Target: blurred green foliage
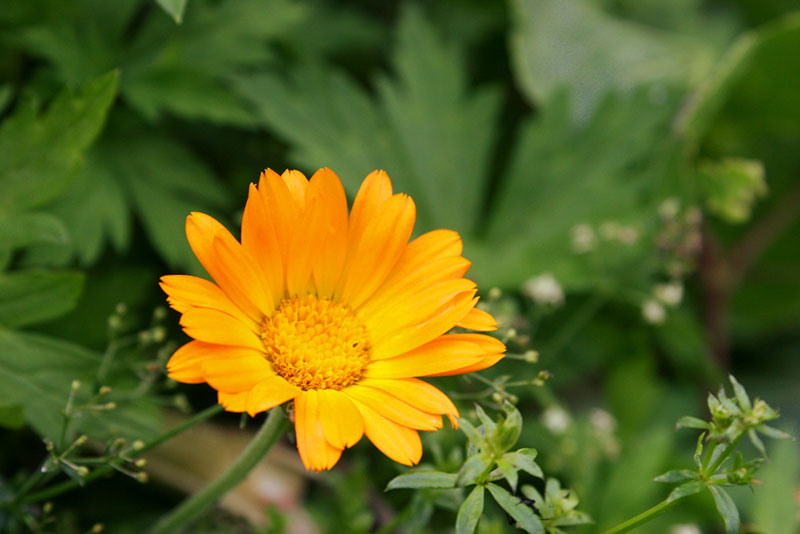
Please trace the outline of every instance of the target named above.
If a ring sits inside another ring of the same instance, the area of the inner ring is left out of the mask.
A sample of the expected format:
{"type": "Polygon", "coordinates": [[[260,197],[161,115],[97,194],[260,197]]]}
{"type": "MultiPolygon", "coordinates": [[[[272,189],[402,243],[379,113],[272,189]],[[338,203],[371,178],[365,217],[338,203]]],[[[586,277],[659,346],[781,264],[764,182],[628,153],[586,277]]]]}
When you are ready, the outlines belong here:
{"type": "MultiPolygon", "coordinates": [[[[574,530],[596,533],[657,502],[666,492],[650,480],[692,452],[694,444],[670,430],[679,414],[702,414],[702,394],[730,370],[796,423],[800,344],[800,13],[792,0],[536,0],[373,3],[355,0],[335,4],[309,0],[1,0],[0,5],[0,427],[0,495],[35,469],[45,451],[40,438],[57,439],[72,381],[81,380],[80,398],[88,399],[102,385],[112,385],[117,411],[88,414],[70,424],[68,434],[88,433],[94,440],[153,437],[165,406],[209,403],[201,387],[176,390],[157,373],[172,346],[142,341],[137,332],[153,332],[152,310],[163,302],[156,279],[167,272],[203,273],[185,241],[183,222],[190,211],[210,212],[236,230],[247,188],[263,168],[313,170],[328,165],[341,176],[350,197],[368,172],[382,167],[418,205],[417,233],[446,226],[462,233],[473,277],[484,291],[498,285],[504,296],[487,300],[514,352],[536,349],[552,377],[545,386],[514,388],[525,423],[519,445],[536,448],[542,469],[574,489],[595,523],[574,530]],[[547,302],[528,281],[549,272],[565,294],[564,303],[547,302]]],[[[332,532],[379,532],[395,518],[399,533],[451,528],[461,501],[446,493],[407,495],[378,493],[398,470],[359,445],[352,463],[326,482],[358,499],[349,506],[315,483],[304,505],[332,532]]],[[[787,534],[798,530],[792,491],[798,486],[797,445],[782,443],[771,453],[753,501],[740,503],[743,523],[756,532],[787,534]]],[[[639,531],[664,534],[675,523],[698,523],[704,532],[718,527],[711,500],[676,510],[639,531]]],[[[443,471],[458,469],[459,434],[443,431],[426,438],[426,449],[443,471]]],[[[84,532],[94,524],[95,510],[85,502],[67,501],[58,532],[84,532]]],[[[485,376],[536,379],[529,362],[509,359],[485,376]]],[[[485,383],[453,378],[438,383],[455,396],[479,399],[485,383]]],[[[503,513],[488,500],[478,532],[511,532],[503,513]]],[[[107,528],[121,533],[139,511],[133,502],[107,528]]],[[[141,490],[138,503],[152,516],[165,506],[141,490]]],[[[183,341],[175,326],[166,341],[183,341]]]]}

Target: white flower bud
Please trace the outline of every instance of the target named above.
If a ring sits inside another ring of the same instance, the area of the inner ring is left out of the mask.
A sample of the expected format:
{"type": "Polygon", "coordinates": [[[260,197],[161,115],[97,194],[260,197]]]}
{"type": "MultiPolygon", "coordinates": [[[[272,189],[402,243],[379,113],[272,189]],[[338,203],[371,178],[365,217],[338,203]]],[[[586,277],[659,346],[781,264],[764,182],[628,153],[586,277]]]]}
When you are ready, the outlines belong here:
{"type": "Polygon", "coordinates": [[[595,233],[591,226],[587,224],[580,224],[572,227],[571,236],[572,248],[575,253],[584,253],[592,250],[595,246],[595,233]]]}
{"type": "Polygon", "coordinates": [[[554,434],[559,435],[564,433],[571,423],[571,419],[568,413],[563,409],[554,405],[553,407],[547,408],[542,415],[544,425],[554,434]]]}
{"type": "Polygon", "coordinates": [[[684,288],[680,282],[675,281],[665,284],[659,284],[654,287],[654,296],[665,305],[673,307],[678,305],[682,301],[684,288]]]}
{"type": "Polygon", "coordinates": [[[654,299],[649,299],[642,304],[642,315],[646,322],[657,325],[663,323],[666,318],[666,312],[661,303],[654,299]]]}
{"type": "Polygon", "coordinates": [[[563,289],[551,273],[545,273],[541,275],[530,279],[523,285],[523,292],[539,304],[546,304],[556,306],[562,305],[564,301],[564,296],[563,289]]]}

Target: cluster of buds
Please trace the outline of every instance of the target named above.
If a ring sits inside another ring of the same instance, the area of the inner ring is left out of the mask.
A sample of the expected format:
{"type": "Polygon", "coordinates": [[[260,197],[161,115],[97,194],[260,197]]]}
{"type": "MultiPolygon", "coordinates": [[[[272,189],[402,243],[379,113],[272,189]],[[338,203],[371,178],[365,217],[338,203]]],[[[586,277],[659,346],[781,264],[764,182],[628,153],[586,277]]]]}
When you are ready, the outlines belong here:
{"type": "Polygon", "coordinates": [[[571,243],[572,249],[575,253],[582,254],[590,252],[596,249],[600,240],[608,242],[618,243],[627,246],[631,246],[638,242],[640,235],[639,230],[634,226],[622,224],[618,221],[610,220],[603,222],[596,228],[587,223],[581,223],[574,226],[571,231],[571,243]]]}
{"type": "Polygon", "coordinates": [[[693,270],[701,245],[701,230],[702,215],[699,208],[692,206],[684,209],[677,198],[668,198],[662,202],[659,208],[660,228],[655,238],[655,244],[660,260],[663,264],[668,275],[673,279],[681,279],[693,270]]]}
{"type": "Polygon", "coordinates": [[[667,308],[675,308],[680,304],[683,298],[684,289],[683,284],[680,280],[673,280],[669,282],[656,284],[653,288],[651,294],[642,304],[642,316],[646,322],[657,325],[661,324],[666,320],[667,314],[667,308]]]}
{"type": "Polygon", "coordinates": [[[539,514],[548,533],[553,534],[559,534],[563,532],[559,527],[572,526],[591,523],[591,519],[587,514],[576,509],[579,503],[579,499],[574,491],[570,489],[562,489],[559,480],[552,478],[547,478],[544,494],[540,493],[535,487],[528,485],[522,486],[521,491],[527,499],[526,503],[538,510],[539,514]]]}

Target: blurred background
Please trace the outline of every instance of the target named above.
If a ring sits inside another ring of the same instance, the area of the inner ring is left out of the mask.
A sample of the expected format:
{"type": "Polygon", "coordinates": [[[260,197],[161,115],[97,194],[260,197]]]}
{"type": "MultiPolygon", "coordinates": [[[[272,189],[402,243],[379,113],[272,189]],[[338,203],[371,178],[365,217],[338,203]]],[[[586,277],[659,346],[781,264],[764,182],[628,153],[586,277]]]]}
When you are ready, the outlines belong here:
{"type": "MultiPolygon", "coordinates": [[[[117,437],[148,440],[169,424],[216,402],[208,386],[178,386],[163,377],[163,363],[183,338],[175,314],[164,315],[157,277],[169,273],[204,274],[185,241],[184,219],[191,210],[211,213],[237,234],[248,185],[265,169],[331,167],[342,179],[351,198],[366,173],[381,168],[418,204],[417,233],[437,228],[453,228],[463,236],[471,273],[513,354],[538,351],[538,362],[508,359],[482,374],[489,380],[548,378],[543,385],[510,386],[525,419],[521,445],[537,448],[542,468],[575,489],[595,523],[573,531],[596,533],[654,504],[669,492],[651,477],[690,462],[697,434],[673,429],[679,415],[706,416],[705,397],[730,374],[783,413],[778,426],[797,435],[800,421],[800,15],[796,0],[545,0],[402,2],[270,0],[0,0],[0,496],[24,482],[46,455],[41,438],[57,439],[71,382],[110,384],[117,408],[77,419],[68,432],[87,432],[95,444],[117,437]]],[[[279,452],[251,490],[202,520],[194,532],[449,532],[461,495],[443,491],[382,491],[401,469],[362,442],[330,473],[308,478],[292,455],[279,452]]],[[[242,443],[239,416],[218,416],[207,437],[171,442],[175,450],[154,451],[147,485],[123,474],[53,498],[47,522],[27,529],[0,510],[0,531],[78,533],[104,523],[107,532],[138,532],[213,474],[213,465],[242,443]]],[[[800,454],[796,441],[771,445],[759,487],[734,491],[748,533],[798,533],[800,454]]],[[[723,532],[710,498],[699,497],[636,532],[688,534],[723,532]]],[[[425,436],[424,463],[457,469],[464,435],[448,430],[425,436]]],[[[485,384],[470,378],[437,379],[468,416],[475,399],[493,404],[485,384]]],[[[514,531],[496,506],[481,523],[482,534],[514,531]]]]}

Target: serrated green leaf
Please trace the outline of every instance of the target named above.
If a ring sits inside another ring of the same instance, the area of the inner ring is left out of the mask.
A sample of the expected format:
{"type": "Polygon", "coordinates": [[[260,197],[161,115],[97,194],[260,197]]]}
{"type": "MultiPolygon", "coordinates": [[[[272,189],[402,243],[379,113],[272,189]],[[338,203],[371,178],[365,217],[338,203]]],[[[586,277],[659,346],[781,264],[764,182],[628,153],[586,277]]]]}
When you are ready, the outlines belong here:
{"type": "Polygon", "coordinates": [[[691,428],[707,430],[710,428],[710,424],[703,420],[695,417],[689,416],[682,416],[676,424],[676,429],[685,428],[691,428]]]}
{"type": "Polygon", "coordinates": [[[84,284],[84,274],[75,272],[35,271],[23,271],[10,273],[0,273],[0,324],[9,327],[17,327],[35,324],[55,318],[67,312],[75,306],[84,284]]]}
{"type": "MultiPolygon", "coordinates": [[[[21,406],[27,423],[40,435],[54,441],[58,440],[62,421],[62,413],[74,379],[88,385],[93,382],[100,362],[99,355],[82,347],[42,335],[16,332],[0,327],[0,404],[21,406]]],[[[138,397],[135,402],[118,397],[113,392],[109,399],[117,402],[117,409],[92,415],[86,414],[75,421],[70,433],[81,432],[90,434],[93,438],[102,439],[121,435],[133,439],[148,439],[157,433],[159,408],[146,398],[138,397]]],[[[77,403],[87,402],[89,393],[88,388],[82,388],[77,403]]]]}
{"type": "Polygon", "coordinates": [[[391,480],[386,487],[386,491],[395,489],[408,488],[451,488],[455,487],[457,475],[453,473],[446,473],[438,471],[431,471],[419,470],[401,474],[391,480]]]}
{"type": "Polygon", "coordinates": [[[472,534],[475,530],[483,512],[484,504],[484,487],[479,485],[472,490],[467,498],[459,508],[456,520],[456,534],[472,534]]]}
{"type": "Polygon", "coordinates": [[[626,90],[649,83],[658,82],[678,87],[687,87],[705,73],[716,53],[705,42],[682,35],[651,31],[645,26],[613,17],[594,3],[583,0],[514,0],[512,4],[512,17],[511,50],[513,71],[520,87],[534,106],[550,98],[554,92],[566,86],[570,88],[576,102],[575,115],[580,120],[587,118],[606,93],[613,90],[626,90]]]}
{"type": "Polygon", "coordinates": [[[188,0],[156,0],[157,3],[174,19],[177,24],[181,24],[183,20],[183,16],[188,0]]]}
{"type": "Polygon", "coordinates": [[[43,243],[66,245],[71,237],[62,220],[48,213],[30,212],[24,213],[0,214],[0,250],[10,250],[43,243]]]}
{"type": "Polygon", "coordinates": [[[668,497],[667,502],[672,502],[698,493],[704,489],[705,485],[701,482],[697,481],[693,481],[681,485],[673,489],[668,497]]]}
{"type": "Polygon", "coordinates": [[[718,511],[723,519],[725,526],[726,534],[739,534],[740,522],[738,509],[732,499],[724,489],[715,485],[711,485],[707,487],[712,494],[718,511]]]}
{"type": "Polygon", "coordinates": [[[81,155],[92,143],[104,124],[107,112],[116,94],[119,74],[115,71],[88,82],[77,91],[63,90],[49,105],[45,112],[39,113],[32,107],[19,106],[13,115],[0,124],[0,179],[0,215],[24,211],[44,205],[59,196],[67,185],[81,159],[81,155]]]}
{"type": "Polygon", "coordinates": [[[501,487],[494,484],[488,484],[488,488],[494,499],[515,521],[517,527],[531,534],[544,534],[545,531],[541,521],[530,507],[524,504],[519,498],[512,495],[507,491],[501,487]]]}
{"type": "Polygon", "coordinates": [[[698,476],[696,472],[689,470],[683,469],[681,470],[672,470],[662,474],[652,479],[656,482],[672,483],[690,480],[695,480],[698,476]]]}

